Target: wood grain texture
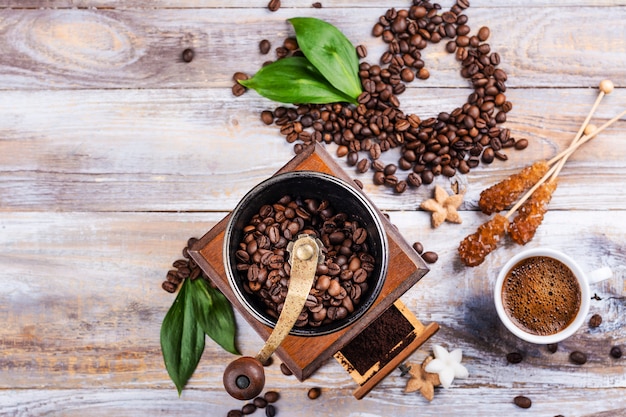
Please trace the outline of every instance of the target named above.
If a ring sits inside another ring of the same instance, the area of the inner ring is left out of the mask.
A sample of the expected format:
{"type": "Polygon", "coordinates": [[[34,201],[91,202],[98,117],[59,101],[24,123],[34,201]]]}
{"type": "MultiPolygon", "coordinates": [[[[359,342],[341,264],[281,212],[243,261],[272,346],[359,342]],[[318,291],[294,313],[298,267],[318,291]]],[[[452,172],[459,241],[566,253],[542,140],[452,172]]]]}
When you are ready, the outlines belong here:
{"type": "MultiPolygon", "coordinates": [[[[158,342],[159,325],[173,297],[159,289],[161,279],[187,238],[211,227],[225,213],[197,214],[153,213],[8,213],[2,218],[0,240],[5,281],[0,291],[0,316],[4,324],[0,337],[0,410],[23,410],[10,415],[44,415],[69,395],[76,399],[66,409],[88,407],[96,416],[112,407],[126,408],[129,415],[142,409],[151,412],[155,395],[159,406],[176,413],[201,411],[215,402],[224,410],[237,404],[221,393],[221,373],[233,357],[210,342],[194,377],[179,402],[162,364],[158,342]]],[[[595,212],[573,211],[549,213],[535,240],[528,246],[551,245],[576,256],[584,268],[592,269],[607,265],[614,269],[614,277],[593,289],[601,300],[593,300],[590,314],[600,313],[605,321],[598,329],[583,328],[551,355],[543,346],[533,346],[515,339],[497,322],[490,294],[497,270],[515,248],[509,243],[495,251],[480,268],[462,268],[456,254],[456,243],[485,219],[483,215],[463,211],[463,225],[444,224],[437,231],[424,235],[430,224],[426,213],[392,212],[391,219],[409,242],[420,239],[428,250],[438,251],[440,258],[428,274],[401,299],[422,322],[435,321],[443,325],[437,334],[410,359],[420,363],[435,342],[464,350],[464,363],[470,371],[470,379],[456,381],[453,389],[437,391],[435,402],[427,405],[420,396],[401,394],[406,380],[394,372],[361,402],[348,398],[356,387],[349,375],[332,359],[309,380],[294,385],[294,379],[282,375],[276,363],[267,370],[268,389],[276,388],[287,397],[278,404],[282,409],[298,415],[307,387],[324,386],[324,397],[337,407],[333,412],[324,407],[325,402],[310,404],[325,415],[341,415],[349,410],[365,412],[375,404],[381,416],[397,410],[403,413],[418,405],[428,415],[458,411],[461,403],[476,405],[475,416],[497,407],[514,413],[509,401],[520,392],[531,396],[539,409],[575,410],[582,400],[569,402],[575,393],[593,392],[586,414],[617,409],[626,387],[625,363],[608,357],[610,346],[626,344],[624,286],[626,271],[626,232],[607,216],[595,212]],[[579,349],[589,354],[589,362],[582,367],[569,363],[568,353],[579,349]],[[505,354],[515,350],[522,352],[526,360],[515,366],[506,363],[505,354]],[[472,396],[490,397],[490,404],[472,402],[472,396]]],[[[238,344],[244,354],[255,354],[263,342],[239,315],[238,344]]]]}
{"type": "MultiPolygon", "coordinates": [[[[355,44],[366,44],[373,62],[382,54],[383,44],[369,35],[373,24],[388,7],[405,8],[409,2],[323,0],[323,9],[311,8],[312,0],[284,0],[278,13],[268,12],[266,1],[156,0],[148,4],[138,0],[0,0],[0,277],[0,416],[221,416],[243,404],[224,393],[220,375],[234,357],[209,341],[198,369],[180,399],[166,372],[159,347],[160,324],[174,298],[159,287],[190,236],[200,237],[226,215],[249,189],[271,175],[294,155],[276,127],[260,123],[259,113],[274,105],[251,92],[235,99],[230,90],[234,71],[255,72],[266,58],[258,53],[258,41],[267,37],[275,47],[292,32],[285,19],[295,16],[317,16],[338,25],[355,44]],[[192,63],[182,63],[181,50],[190,47],[197,53],[192,63]]],[[[458,243],[488,218],[476,211],[480,191],[538,159],[551,157],[568,144],[595,100],[599,81],[612,78],[617,89],[603,100],[593,121],[598,126],[626,108],[626,3],[622,0],[508,0],[497,2],[474,0],[467,13],[473,31],[484,25],[491,27],[490,46],[502,56],[502,68],[509,74],[507,96],[514,106],[506,124],[516,138],[527,137],[531,145],[523,152],[508,151],[509,161],[485,165],[452,179],[440,178],[435,182],[450,191],[455,183],[465,194],[460,225],[446,223],[432,230],[428,213],[416,209],[432,193],[432,186],[398,195],[372,184],[370,174],[358,174],[338,159],[349,175],[363,181],[367,195],[390,219],[407,242],[419,241],[440,256],[426,276],[400,298],[422,323],[438,322],[441,329],[408,359],[420,364],[436,343],[462,350],[470,378],[456,381],[450,389],[437,388],[433,402],[403,392],[407,379],[395,370],[360,402],[351,395],[358,386],[333,358],[303,383],[280,373],[278,360],[267,369],[267,388],[280,391],[279,415],[357,417],[392,416],[626,416],[626,360],[609,357],[611,346],[626,348],[626,134],[626,121],[621,120],[574,155],[567,164],[543,224],[528,247],[552,246],[574,256],[586,270],[610,266],[614,277],[594,286],[590,313],[603,315],[600,328],[583,327],[554,353],[514,338],[497,320],[491,294],[497,270],[519,247],[507,240],[477,268],[464,268],[457,256],[458,243]],[[581,367],[570,362],[567,355],[576,349],[588,353],[589,361],[581,367]],[[520,410],[511,401],[518,394],[533,399],[531,410],[520,410]],[[519,350],[525,359],[516,366],[506,363],[506,353],[519,350]],[[307,389],[322,386],[322,397],[316,401],[306,399],[307,389]]],[[[454,59],[443,52],[443,45],[431,46],[423,53],[432,78],[413,84],[400,98],[405,111],[426,118],[462,105],[470,92],[454,59]]],[[[254,355],[264,342],[237,312],[237,344],[243,354],[254,355]]],[[[389,151],[383,161],[395,162],[399,155],[389,151]]]]}
{"type": "MultiPolygon", "coordinates": [[[[274,53],[264,56],[259,53],[259,40],[266,38],[276,47],[294,33],[286,19],[297,16],[312,16],[324,19],[338,26],[355,45],[366,45],[369,52],[367,62],[377,62],[385,49],[382,40],[371,36],[372,26],[388,8],[282,9],[274,14],[259,9],[233,9],[229,8],[146,10],[99,10],[81,8],[53,10],[0,10],[0,64],[3,68],[0,90],[24,89],[165,88],[193,88],[230,87],[235,71],[255,73],[267,59],[275,59],[274,53]],[[189,65],[182,62],[181,53],[186,48],[194,48],[196,57],[189,65]]],[[[554,7],[532,8],[468,8],[469,25],[476,31],[483,25],[491,28],[490,48],[504,56],[501,66],[509,75],[508,87],[595,87],[600,62],[603,77],[612,79],[618,87],[626,86],[625,60],[626,44],[626,9],[622,7],[554,7]],[[508,36],[513,26],[520,36],[508,36]]],[[[423,87],[464,88],[468,83],[459,76],[460,69],[453,56],[445,53],[443,43],[425,49],[424,59],[433,76],[426,81],[413,84],[423,87]]]]}
{"type": "MultiPolygon", "coordinates": [[[[227,89],[183,90],[162,90],[30,91],[4,92],[0,107],[0,147],[0,210],[155,211],[230,211],[248,189],[270,176],[295,154],[276,126],[266,126],[260,120],[260,112],[273,106],[252,92],[235,99],[227,89]]],[[[458,175],[451,180],[466,190],[465,209],[475,209],[480,191],[538,159],[552,157],[569,144],[596,98],[596,89],[520,89],[507,93],[514,106],[505,125],[516,138],[529,138],[530,146],[524,151],[508,151],[509,161],[479,166],[470,176],[458,175]]],[[[559,187],[550,207],[556,209],[626,209],[626,188],[618,186],[625,175],[626,148],[622,144],[625,121],[620,121],[572,155],[561,174],[559,187]],[[596,194],[596,199],[588,199],[589,189],[596,194]]],[[[470,91],[465,89],[440,90],[429,89],[406,93],[401,97],[404,108],[424,118],[461,106],[470,91]]],[[[342,160],[337,161],[347,172],[362,181],[375,204],[383,210],[414,210],[432,191],[426,187],[398,196],[389,189],[372,185],[372,174],[358,174],[342,160]]],[[[626,108],[626,94],[620,89],[605,97],[592,122],[599,126],[626,108]]],[[[384,162],[397,162],[400,153],[396,150],[383,154],[384,162]]],[[[449,189],[450,180],[441,176],[436,182],[449,189]]],[[[336,147],[328,146],[333,154],[336,147]]]]}

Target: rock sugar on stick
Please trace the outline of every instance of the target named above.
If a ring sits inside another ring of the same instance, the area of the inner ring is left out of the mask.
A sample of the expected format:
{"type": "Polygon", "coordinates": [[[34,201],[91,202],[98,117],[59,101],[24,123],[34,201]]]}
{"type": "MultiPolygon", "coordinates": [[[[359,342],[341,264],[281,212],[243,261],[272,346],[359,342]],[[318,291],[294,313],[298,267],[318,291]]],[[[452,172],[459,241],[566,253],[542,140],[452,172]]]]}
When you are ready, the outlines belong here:
{"type": "MultiPolygon", "coordinates": [[[[549,169],[550,165],[555,162],[559,161],[561,168],[565,162],[564,158],[559,160],[554,158],[550,162],[542,161],[538,161],[519,172],[496,184],[488,188],[481,192],[478,204],[482,212],[486,214],[490,214],[501,211],[518,200],[521,195],[539,181],[549,169]]],[[[591,109],[571,143],[572,146],[577,143],[584,133],[590,133],[585,131],[593,114],[594,114],[602,99],[606,94],[610,94],[614,88],[613,83],[609,80],[602,80],[599,85],[599,93],[591,109]]],[[[553,178],[557,177],[553,173],[553,178]]]]}
{"type": "Polygon", "coordinates": [[[509,231],[514,241],[523,245],[534,237],[535,232],[543,220],[543,216],[547,210],[548,203],[557,186],[556,178],[567,159],[577,148],[595,136],[625,115],[626,111],[624,111],[597,129],[593,126],[588,126],[588,122],[603,95],[612,92],[612,83],[604,81],[600,84],[600,93],[590,113],[570,146],[547,163],[548,166],[555,164],[518,202],[505,216],[498,215],[479,227],[477,231],[464,239],[459,246],[458,250],[462,261],[468,266],[476,266],[482,263],[487,255],[494,250],[501,238],[509,231]],[[521,214],[509,225],[497,227],[519,209],[521,214]]]}

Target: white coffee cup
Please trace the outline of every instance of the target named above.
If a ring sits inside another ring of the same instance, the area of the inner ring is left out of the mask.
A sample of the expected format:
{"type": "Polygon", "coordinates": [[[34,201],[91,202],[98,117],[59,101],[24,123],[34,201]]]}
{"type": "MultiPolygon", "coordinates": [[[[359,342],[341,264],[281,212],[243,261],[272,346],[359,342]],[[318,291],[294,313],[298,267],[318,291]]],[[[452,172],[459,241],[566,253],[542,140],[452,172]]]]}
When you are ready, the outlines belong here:
{"type": "Polygon", "coordinates": [[[501,269],[496,280],[494,292],[494,297],[497,314],[506,328],[519,338],[528,342],[539,344],[557,343],[573,335],[584,323],[590,307],[591,292],[590,285],[609,278],[613,275],[610,268],[606,267],[590,272],[585,273],[578,263],[565,254],[555,249],[539,247],[522,251],[511,258],[501,269]],[[569,268],[579,284],[581,297],[578,311],[574,318],[566,327],[555,333],[544,335],[534,334],[518,326],[509,316],[504,306],[502,292],[505,280],[510,271],[525,259],[534,257],[546,257],[555,259],[569,268]]]}

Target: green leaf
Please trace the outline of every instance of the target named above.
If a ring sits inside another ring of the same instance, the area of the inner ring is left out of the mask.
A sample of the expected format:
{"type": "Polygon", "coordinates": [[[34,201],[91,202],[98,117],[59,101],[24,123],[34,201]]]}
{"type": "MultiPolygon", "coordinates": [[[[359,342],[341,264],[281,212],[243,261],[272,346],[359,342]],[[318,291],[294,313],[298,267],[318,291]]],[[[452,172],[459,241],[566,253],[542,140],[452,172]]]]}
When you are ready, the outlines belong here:
{"type": "Polygon", "coordinates": [[[341,31],[331,24],[319,19],[303,17],[289,19],[295,30],[298,44],[305,56],[329,82],[333,86],[355,100],[362,92],[361,83],[358,74],[359,67],[358,58],[355,47],[341,31]]]}
{"type": "Polygon", "coordinates": [[[176,386],[179,395],[196,368],[204,350],[205,342],[205,335],[203,330],[198,324],[193,311],[192,290],[190,280],[186,278],[173,304],[164,319],[161,328],[160,338],[162,352],[166,368],[170,377],[176,386]]]}
{"type": "Polygon", "coordinates": [[[191,284],[194,314],[199,325],[207,335],[227,351],[237,355],[239,353],[235,346],[235,342],[236,324],[234,314],[231,305],[224,295],[216,289],[212,287],[203,279],[195,279],[191,284]]]}
{"type": "Polygon", "coordinates": [[[332,86],[305,57],[288,57],[276,61],[261,68],[251,79],[238,81],[246,87],[253,89],[263,96],[277,102],[303,104],[325,104],[339,102],[347,102],[356,103],[355,98],[347,96],[332,86]]]}

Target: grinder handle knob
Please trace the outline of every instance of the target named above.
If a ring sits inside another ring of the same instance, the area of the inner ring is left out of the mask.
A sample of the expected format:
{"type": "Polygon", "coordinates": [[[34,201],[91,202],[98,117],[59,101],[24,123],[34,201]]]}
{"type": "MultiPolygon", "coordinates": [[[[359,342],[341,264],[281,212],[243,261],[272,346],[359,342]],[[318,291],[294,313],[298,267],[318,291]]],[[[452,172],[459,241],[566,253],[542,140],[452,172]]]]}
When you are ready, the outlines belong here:
{"type": "Polygon", "coordinates": [[[265,384],[265,376],[263,366],[260,361],[253,357],[245,356],[235,360],[228,365],[224,372],[223,379],[223,383],[226,390],[232,397],[241,400],[249,400],[254,398],[262,392],[265,384]]]}

